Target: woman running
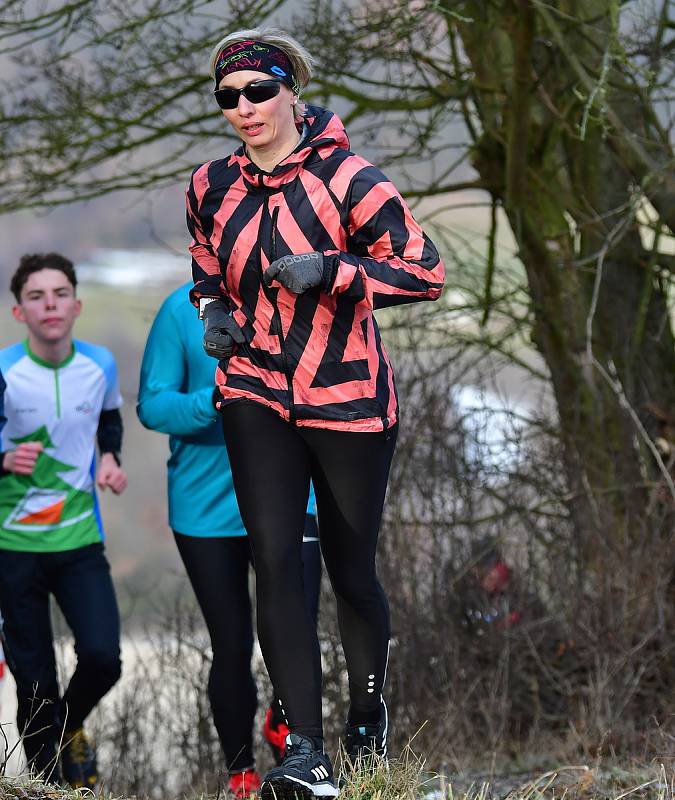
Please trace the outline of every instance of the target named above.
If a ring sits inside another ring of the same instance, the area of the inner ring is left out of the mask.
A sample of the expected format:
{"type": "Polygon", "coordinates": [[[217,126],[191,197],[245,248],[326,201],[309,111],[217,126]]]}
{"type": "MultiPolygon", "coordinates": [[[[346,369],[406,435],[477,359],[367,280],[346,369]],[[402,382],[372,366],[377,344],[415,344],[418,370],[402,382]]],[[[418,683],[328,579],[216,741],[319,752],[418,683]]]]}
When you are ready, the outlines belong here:
{"type": "Polygon", "coordinates": [[[204,349],[220,360],[216,374],[224,433],[239,507],[251,541],[256,569],[258,635],[266,665],[290,729],[284,761],[263,778],[262,799],[338,795],[331,763],[323,748],[320,654],[316,630],[304,604],[300,536],[311,478],[316,492],[322,553],[337,600],[339,624],[349,677],[350,704],[345,741],[348,756],[385,751],[387,715],[382,697],[390,632],[388,604],[375,570],[376,544],[397,429],[398,406],[391,365],[372,313],[377,308],[440,297],[445,272],[435,246],[424,234],[396,189],[378,169],[351,151],[343,125],[331,111],[299,103],[299,93],[310,81],[313,59],[302,46],[283,30],[242,30],[224,37],[213,50],[210,61],[215,100],[242,144],[233,154],[196,168],[187,191],[187,218],[192,240],[194,286],[190,295],[204,321],[204,349]]]}
{"type": "MultiPolygon", "coordinates": [[[[141,368],[137,413],[144,426],[168,434],[171,454],[168,464],[169,521],[181,557],[206,623],[214,653],[207,687],[213,717],[229,773],[228,787],[233,798],[241,800],[260,790],[260,779],[255,767],[253,729],[257,705],[257,692],[251,665],[253,650],[253,628],[249,588],[250,547],[238,508],[218,416],[212,401],[214,362],[204,352],[200,343],[202,327],[187,296],[192,284],[184,284],[169,295],[156,315],[146,345],[141,368]]],[[[321,568],[314,494],[310,492],[304,524],[302,554],[305,601],[314,624],[318,614],[321,568]]],[[[263,733],[278,763],[284,755],[287,728],[277,701],[272,702],[266,712],[263,733]]]]}

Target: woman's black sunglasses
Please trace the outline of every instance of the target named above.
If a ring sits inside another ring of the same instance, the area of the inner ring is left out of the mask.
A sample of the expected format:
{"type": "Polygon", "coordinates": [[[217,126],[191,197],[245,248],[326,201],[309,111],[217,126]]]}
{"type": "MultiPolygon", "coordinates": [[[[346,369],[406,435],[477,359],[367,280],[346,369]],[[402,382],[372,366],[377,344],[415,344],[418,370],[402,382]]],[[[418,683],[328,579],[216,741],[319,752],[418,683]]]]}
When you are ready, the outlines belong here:
{"type": "Polygon", "coordinates": [[[238,106],[240,95],[244,95],[247,100],[254,104],[262,103],[278,95],[280,91],[281,79],[265,79],[250,83],[240,89],[230,88],[215,89],[214,94],[215,98],[221,109],[228,110],[234,109],[238,106]]]}

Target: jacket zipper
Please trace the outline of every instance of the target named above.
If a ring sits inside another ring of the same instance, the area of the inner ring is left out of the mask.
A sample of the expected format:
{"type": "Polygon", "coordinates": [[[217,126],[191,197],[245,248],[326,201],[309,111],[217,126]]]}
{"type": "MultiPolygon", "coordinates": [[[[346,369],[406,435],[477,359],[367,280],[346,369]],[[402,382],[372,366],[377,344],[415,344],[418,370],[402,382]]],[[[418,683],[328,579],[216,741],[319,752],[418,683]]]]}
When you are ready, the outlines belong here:
{"type": "MultiPolygon", "coordinates": [[[[294,423],[296,419],[294,407],[294,401],[293,386],[287,354],[280,311],[264,283],[262,282],[263,290],[267,298],[275,310],[277,315],[278,327],[277,334],[279,338],[283,364],[288,386],[289,400],[289,422],[294,423]]],[[[279,205],[272,210],[271,253],[271,262],[277,258],[276,238],[277,222],[279,211],[279,205]]],[[[269,211],[269,197],[266,197],[265,202],[266,211],[269,211]]]]}

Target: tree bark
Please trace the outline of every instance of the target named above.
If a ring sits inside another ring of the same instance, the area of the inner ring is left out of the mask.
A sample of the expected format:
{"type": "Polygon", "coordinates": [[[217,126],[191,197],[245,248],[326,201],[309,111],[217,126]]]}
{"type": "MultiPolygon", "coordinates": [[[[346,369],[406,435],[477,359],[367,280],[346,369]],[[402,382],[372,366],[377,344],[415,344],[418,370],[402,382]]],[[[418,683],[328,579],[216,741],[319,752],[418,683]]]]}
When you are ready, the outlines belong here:
{"type": "MultiPolygon", "coordinates": [[[[457,24],[464,48],[481,85],[491,87],[490,97],[476,102],[484,132],[473,152],[473,162],[484,182],[502,203],[516,239],[527,277],[535,320],[533,339],[549,367],[558,409],[567,479],[571,490],[570,509],[587,561],[601,559],[608,549],[624,551],[649,534],[666,533],[674,520],[667,501],[654,503],[654,486],[663,477],[634,415],[649,429],[649,404],[668,410],[675,409],[675,344],[664,290],[642,246],[634,208],[635,158],[628,164],[616,155],[622,131],[606,135],[607,115],[578,92],[578,76],[562,52],[544,44],[546,33],[535,3],[525,0],[464,4],[471,21],[457,24]],[[588,119],[582,139],[579,122],[586,113],[588,119]]],[[[571,17],[564,30],[566,45],[590,75],[601,76],[603,55],[612,45],[611,0],[561,4],[571,17]],[[593,20],[596,31],[605,23],[604,41],[591,44],[581,28],[582,19],[593,20]]],[[[645,110],[637,93],[608,89],[621,81],[612,71],[597,95],[620,116],[625,129],[635,130],[645,110]]]]}

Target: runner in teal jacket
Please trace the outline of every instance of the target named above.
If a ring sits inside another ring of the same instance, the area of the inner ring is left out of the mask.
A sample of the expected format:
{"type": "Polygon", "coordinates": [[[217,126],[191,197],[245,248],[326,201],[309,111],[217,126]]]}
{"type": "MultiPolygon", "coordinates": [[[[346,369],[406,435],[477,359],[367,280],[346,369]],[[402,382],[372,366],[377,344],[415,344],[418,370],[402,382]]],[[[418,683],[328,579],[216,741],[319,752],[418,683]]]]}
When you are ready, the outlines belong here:
{"type": "MultiPolygon", "coordinates": [[[[210,702],[230,775],[230,789],[239,798],[256,789],[257,774],[254,770],[252,731],[257,704],[256,689],[250,666],[253,643],[252,617],[248,588],[249,544],[237,504],[219,416],[212,402],[215,363],[202,349],[203,327],[187,297],[193,283],[185,283],[166,298],[152,324],[142,362],[137,412],[143,426],[169,435],[168,487],[169,523],[206,622],[213,646],[213,663],[209,683],[210,702]]],[[[314,494],[311,489],[308,504],[303,549],[306,603],[316,621],[320,578],[320,558],[314,494]]],[[[273,702],[266,716],[264,733],[278,760],[283,753],[286,728],[278,704],[273,702]]]]}

